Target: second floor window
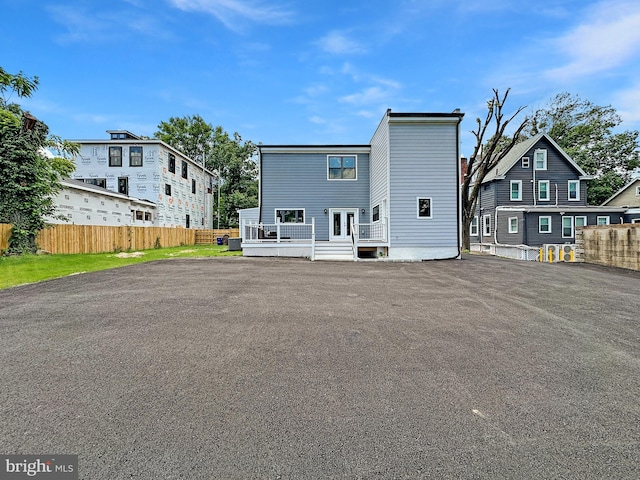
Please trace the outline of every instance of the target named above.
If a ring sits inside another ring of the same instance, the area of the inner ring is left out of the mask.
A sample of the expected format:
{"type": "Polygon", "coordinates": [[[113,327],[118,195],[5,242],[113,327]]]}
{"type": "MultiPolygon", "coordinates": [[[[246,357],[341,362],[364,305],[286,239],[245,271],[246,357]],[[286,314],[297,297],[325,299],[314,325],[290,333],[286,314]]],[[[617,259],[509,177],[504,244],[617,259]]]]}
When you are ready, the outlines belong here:
{"type": "Polygon", "coordinates": [[[333,180],[356,180],[356,156],[328,156],[328,179],[333,180]]]}
{"type": "Polygon", "coordinates": [[[568,200],[573,201],[579,201],[580,199],[580,181],[578,180],[570,180],[568,183],[568,200]]]}
{"type": "Polygon", "coordinates": [[[171,154],[168,155],[169,163],[168,168],[170,173],[175,173],[175,155],[171,154]]]}
{"type": "Polygon", "coordinates": [[[188,177],[188,166],[187,162],[183,160],[182,162],[181,175],[183,178],[187,179],[188,177]]]}
{"type": "Polygon", "coordinates": [[[122,167],[122,147],[117,147],[109,146],[109,167],[122,167]]]}
{"type": "Polygon", "coordinates": [[[547,170],[547,150],[543,149],[537,149],[539,150],[535,150],[534,154],[535,164],[535,169],[538,170],[547,170]]]}
{"type": "Polygon", "coordinates": [[[515,180],[510,182],[510,200],[513,201],[520,201],[522,200],[521,196],[522,192],[522,181],[520,180],[515,180]]]}
{"type": "Polygon", "coordinates": [[[143,151],[141,146],[131,146],[129,152],[129,163],[131,167],[139,167],[143,166],[143,162],[142,155],[143,151]]]}
{"type": "Polygon", "coordinates": [[[538,182],[538,200],[541,201],[548,201],[550,197],[549,196],[549,183],[551,183],[547,180],[542,180],[538,182]]]}

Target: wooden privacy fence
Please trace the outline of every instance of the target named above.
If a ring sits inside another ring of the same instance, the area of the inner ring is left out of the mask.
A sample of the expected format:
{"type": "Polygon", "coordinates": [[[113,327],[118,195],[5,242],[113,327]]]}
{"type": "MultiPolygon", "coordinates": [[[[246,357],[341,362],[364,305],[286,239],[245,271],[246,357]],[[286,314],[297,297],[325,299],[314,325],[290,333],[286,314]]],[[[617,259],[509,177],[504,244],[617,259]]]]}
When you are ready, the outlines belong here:
{"type": "MultiPolygon", "coordinates": [[[[200,230],[179,228],[120,226],[100,226],[56,224],[41,231],[36,239],[39,248],[48,252],[58,254],[94,253],[118,251],[151,249],[156,246],[167,247],[196,244],[196,234],[200,244],[216,244],[217,238],[226,235],[233,238],[239,236],[239,229],[200,230]]],[[[0,251],[7,249],[12,225],[0,224],[0,251]]]]}

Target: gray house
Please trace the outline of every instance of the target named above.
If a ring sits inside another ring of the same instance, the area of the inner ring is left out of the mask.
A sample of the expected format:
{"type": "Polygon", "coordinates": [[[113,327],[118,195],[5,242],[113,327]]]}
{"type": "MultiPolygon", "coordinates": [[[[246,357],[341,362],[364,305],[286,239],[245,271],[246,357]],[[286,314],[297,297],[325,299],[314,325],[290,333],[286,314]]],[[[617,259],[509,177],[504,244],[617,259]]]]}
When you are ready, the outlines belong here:
{"type": "Polygon", "coordinates": [[[609,206],[587,206],[587,183],[592,177],[586,174],[562,149],[548,134],[539,134],[515,146],[509,153],[485,178],[480,189],[476,214],[471,223],[470,234],[472,243],[503,245],[523,245],[538,247],[548,244],[573,244],[575,240],[575,228],[580,226],[623,223],[625,208],[609,206]]]}
{"type": "Polygon", "coordinates": [[[453,113],[394,113],[388,109],[368,145],[262,145],[259,149],[260,178],[259,218],[257,223],[241,225],[244,255],[281,256],[301,256],[316,259],[335,259],[384,258],[402,260],[457,258],[460,254],[459,151],[459,125],[463,115],[457,111],[453,113]]]}

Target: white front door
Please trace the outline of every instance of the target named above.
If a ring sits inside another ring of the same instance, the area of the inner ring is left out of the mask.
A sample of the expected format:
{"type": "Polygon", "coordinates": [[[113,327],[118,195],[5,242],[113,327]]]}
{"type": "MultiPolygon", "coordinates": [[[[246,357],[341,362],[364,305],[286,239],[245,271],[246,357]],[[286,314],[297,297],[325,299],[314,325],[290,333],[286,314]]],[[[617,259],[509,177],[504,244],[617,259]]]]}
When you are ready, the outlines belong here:
{"type": "Polygon", "coordinates": [[[351,224],[357,222],[357,209],[330,209],[330,241],[337,241],[350,239],[351,234],[351,224]]]}

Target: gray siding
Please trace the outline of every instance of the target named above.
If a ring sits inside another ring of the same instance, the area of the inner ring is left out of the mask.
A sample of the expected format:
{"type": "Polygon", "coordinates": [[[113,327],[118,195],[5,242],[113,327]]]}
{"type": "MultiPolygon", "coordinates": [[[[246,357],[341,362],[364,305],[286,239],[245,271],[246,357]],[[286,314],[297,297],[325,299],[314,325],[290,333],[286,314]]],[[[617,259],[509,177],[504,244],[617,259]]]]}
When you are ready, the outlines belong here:
{"type": "Polygon", "coordinates": [[[497,197],[498,205],[510,206],[527,205],[533,205],[548,206],[556,204],[556,186],[557,188],[557,205],[586,206],[586,194],[587,184],[583,179],[580,183],[580,201],[568,201],[568,180],[578,180],[579,174],[546,139],[542,138],[524,156],[530,157],[530,164],[528,168],[522,168],[521,162],[516,163],[506,174],[505,179],[497,181],[497,197]],[[538,149],[547,149],[547,170],[535,170],[535,189],[536,193],[535,202],[533,185],[534,173],[533,167],[534,163],[534,152],[538,149]],[[522,180],[522,201],[510,201],[510,188],[511,180],[522,180]],[[537,192],[538,184],[539,180],[549,180],[549,201],[538,201],[537,192]]]}
{"type": "MultiPolygon", "coordinates": [[[[379,125],[371,140],[370,175],[371,190],[370,201],[371,209],[378,204],[381,209],[384,198],[388,199],[389,195],[388,189],[389,185],[389,128],[386,117],[379,125]]],[[[380,211],[381,218],[389,213],[380,211]]],[[[369,214],[369,222],[372,222],[371,217],[369,214]]]]}
{"type": "MultiPolygon", "coordinates": [[[[263,223],[271,224],[275,223],[275,209],[305,209],[305,223],[310,223],[313,216],[316,222],[316,240],[329,240],[329,215],[324,213],[324,209],[337,208],[357,208],[359,211],[364,208],[368,216],[369,208],[369,154],[357,152],[357,180],[327,180],[327,153],[274,153],[262,152],[261,171],[262,190],[260,218],[263,223]]],[[[330,154],[339,155],[355,155],[348,152],[337,150],[330,154]]]]}
{"type": "Polygon", "coordinates": [[[390,160],[390,241],[391,247],[458,247],[458,217],[457,134],[457,123],[431,124],[398,124],[390,123],[389,128],[390,160]],[[431,197],[432,218],[428,219],[417,218],[417,197],[431,197]]]}
{"type": "MultiPolygon", "coordinates": [[[[575,243],[575,237],[567,238],[562,237],[562,215],[557,213],[531,212],[526,215],[526,226],[527,244],[531,246],[541,246],[544,244],[552,244],[575,243]],[[539,216],[551,216],[552,229],[551,233],[539,233],[539,216]]],[[[587,226],[597,225],[597,216],[610,216],[610,224],[617,224],[624,223],[623,219],[624,215],[617,212],[601,212],[595,213],[573,212],[567,211],[564,216],[587,216],[587,226]]]]}

